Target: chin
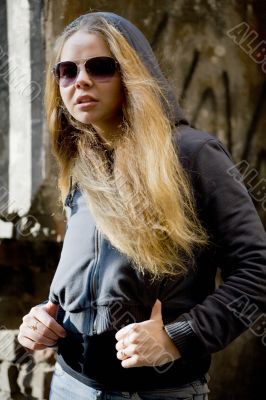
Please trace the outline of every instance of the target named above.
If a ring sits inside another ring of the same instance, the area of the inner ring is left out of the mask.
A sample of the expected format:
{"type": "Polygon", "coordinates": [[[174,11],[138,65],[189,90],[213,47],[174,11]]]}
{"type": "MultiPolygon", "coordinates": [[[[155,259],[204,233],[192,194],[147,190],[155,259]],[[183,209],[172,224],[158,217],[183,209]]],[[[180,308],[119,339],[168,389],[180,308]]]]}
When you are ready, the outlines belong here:
{"type": "Polygon", "coordinates": [[[96,118],[91,117],[84,115],[78,115],[74,116],[77,121],[87,125],[95,123],[95,122],[99,120],[96,118]]]}

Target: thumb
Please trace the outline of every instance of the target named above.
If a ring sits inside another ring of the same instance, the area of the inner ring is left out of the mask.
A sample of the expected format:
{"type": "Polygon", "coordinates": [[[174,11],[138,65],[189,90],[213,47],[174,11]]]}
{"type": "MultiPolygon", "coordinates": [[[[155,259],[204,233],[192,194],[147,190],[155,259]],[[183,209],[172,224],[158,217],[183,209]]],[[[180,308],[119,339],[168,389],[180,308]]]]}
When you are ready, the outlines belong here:
{"type": "Polygon", "coordinates": [[[158,299],[157,298],[154,304],[151,312],[150,319],[157,320],[162,320],[162,311],[161,301],[158,299]]]}
{"type": "Polygon", "coordinates": [[[58,310],[59,309],[59,305],[57,304],[55,304],[50,301],[47,301],[49,302],[45,305],[45,309],[49,315],[56,319],[58,310]]]}

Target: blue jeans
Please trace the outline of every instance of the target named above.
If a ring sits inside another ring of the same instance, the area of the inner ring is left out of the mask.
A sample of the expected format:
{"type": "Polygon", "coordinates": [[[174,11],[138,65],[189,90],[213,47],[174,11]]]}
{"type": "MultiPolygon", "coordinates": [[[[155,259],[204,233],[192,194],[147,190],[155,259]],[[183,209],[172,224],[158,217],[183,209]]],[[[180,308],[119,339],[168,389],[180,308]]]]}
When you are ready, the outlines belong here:
{"type": "Polygon", "coordinates": [[[207,400],[209,391],[207,383],[203,383],[199,380],[193,382],[173,389],[165,389],[134,392],[105,391],[97,390],[80,382],[65,372],[58,363],[55,364],[55,371],[52,380],[49,400],[126,400],[124,399],[138,400],[207,400]]]}

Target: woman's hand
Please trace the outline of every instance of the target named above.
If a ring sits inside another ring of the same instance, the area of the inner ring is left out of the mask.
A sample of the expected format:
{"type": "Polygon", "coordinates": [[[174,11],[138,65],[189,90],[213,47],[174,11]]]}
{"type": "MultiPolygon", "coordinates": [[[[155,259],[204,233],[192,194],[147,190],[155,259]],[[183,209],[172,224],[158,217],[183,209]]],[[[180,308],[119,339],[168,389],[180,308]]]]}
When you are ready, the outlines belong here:
{"type": "Polygon", "coordinates": [[[118,341],[116,345],[118,359],[122,360],[121,365],[125,368],[147,366],[159,366],[173,361],[181,357],[180,353],[174,343],[164,329],[161,311],[161,302],[157,299],[153,307],[151,315],[149,320],[138,323],[133,323],[126,326],[117,332],[115,336],[118,341]]]}
{"type": "Polygon", "coordinates": [[[59,306],[49,301],[47,304],[36,306],[32,308],[28,314],[23,317],[23,323],[20,325],[19,330],[18,340],[21,345],[26,348],[30,350],[41,350],[51,346],[55,345],[58,339],[66,336],[66,332],[63,327],[56,322],[56,317],[59,306]]]}

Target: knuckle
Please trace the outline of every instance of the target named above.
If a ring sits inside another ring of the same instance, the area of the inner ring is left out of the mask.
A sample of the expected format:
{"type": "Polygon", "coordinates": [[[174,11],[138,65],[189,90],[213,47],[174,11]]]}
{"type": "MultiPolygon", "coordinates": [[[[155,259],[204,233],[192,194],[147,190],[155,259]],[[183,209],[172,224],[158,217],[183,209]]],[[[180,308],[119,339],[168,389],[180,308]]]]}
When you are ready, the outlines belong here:
{"type": "Polygon", "coordinates": [[[27,314],[23,316],[22,320],[25,324],[27,322],[28,318],[28,314],[27,314]]]}
{"type": "Polygon", "coordinates": [[[52,326],[52,321],[50,320],[48,320],[46,324],[46,328],[47,326],[46,330],[48,327],[48,330],[51,330],[52,326]]]}
{"type": "Polygon", "coordinates": [[[45,326],[41,328],[42,334],[45,336],[49,335],[50,329],[47,327],[45,326]]]}
{"type": "Polygon", "coordinates": [[[140,328],[139,324],[138,323],[134,323],[132,327],[132,331],[135,332],[139,332],[140,328]]]}
{"type": "Polygon", "coordinates": [[[25,326],[23,325],[21,325],[19,329],[18,335],[17,338],[21,338],[20,339],[24,337],[25,335],[25,326]]]}
{"type": "Polygon", "coordinates": [[[137,336],[133,336],[135,337],[130,338],[130,342],[134,344],[138,344],[139,342],[139,338],[137,336]]]}
{"type": "Polygon", "coordinates": [[[35,306],[31,308],[29,314],[31,315],[35,315],[37,307],[36,309],[36,306],[35,306]]]}

